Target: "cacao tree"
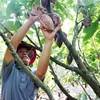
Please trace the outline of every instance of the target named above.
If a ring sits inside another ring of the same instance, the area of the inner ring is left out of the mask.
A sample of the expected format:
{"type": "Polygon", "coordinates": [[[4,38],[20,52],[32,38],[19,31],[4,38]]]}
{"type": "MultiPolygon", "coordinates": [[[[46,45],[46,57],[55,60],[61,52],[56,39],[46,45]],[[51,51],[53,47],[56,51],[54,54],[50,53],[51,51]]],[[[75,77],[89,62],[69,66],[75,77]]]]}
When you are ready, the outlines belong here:
{"type": "MultiPolygon", "coordinates": [[[[98,0],[46,0],[29,0],[31,1],[25,0],[13,0],[9,1],[5,0],[1,0],[0,5],[0,31],[6,36],[9,34],[15,34],[18,28],[26,21],[31,10],[31,6],[34,2],[37,5],[41,5],[42,7],[46,9],[42,13],[46,14],[51,17],[52,20],[54,24],[58,22],[57,18],[56,16],[55,20],[53,14],[57,13],[60,17],[63,24],[61,30],[58,31],[54,39],[54,44],[52,48],[52,51],[50,61],[50,72],[48,72],[45,81],[46,79],[46,85],[51,89],[49,90],[53,91],[52,89],[54,85],[50,85],[51,87],[48,84],[51,80],[55,82],[55,87],[59,87],[59,90],[63,92],[61,93],[64,94],[66,98],[66,100],[76,100],[79,98],[77,97],[87,98],[91,100],[94,98],[86,91],[86,87],[90,86],[93,91],[94,94],[96,95],[95,98],[96,99],[100,97],[100,45],[100,1],[98,0]],[[74,86],[75,84],[79,85],[83,88],[84,92],[83,94],[77,94],[77,96],[73,96],[70,92],[70,88],[66,88],[66,87],[67,82],[74,86]]],[[[44,43],[44,39],[41,33],[38,22],[37,24],[33,25],[31,29],[28,32],[25,40],[33,44],[34,47],[39,51],[40,51],[38,54],[39,56],[41,51],[42,51],[42,47],[44,43]]],[[[37,57],[37,61],[32,65],[36,66],[39,57],[37,57]]],[[[44,91],[48,91],[47,90],[41,86],[41,87],[44,91]]],[[[59,96],[60,98],[60,94],[58,91],[59,96]]],[[[49,93],[49,97],[51,96],[49,93]]]]}

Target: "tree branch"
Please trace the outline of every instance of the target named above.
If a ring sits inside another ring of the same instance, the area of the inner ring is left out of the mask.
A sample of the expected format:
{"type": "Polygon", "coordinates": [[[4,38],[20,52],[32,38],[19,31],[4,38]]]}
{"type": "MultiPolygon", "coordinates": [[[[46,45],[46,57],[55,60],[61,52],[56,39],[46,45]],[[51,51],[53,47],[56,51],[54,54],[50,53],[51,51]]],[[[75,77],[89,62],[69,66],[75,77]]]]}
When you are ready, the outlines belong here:
{"type": "MultiPolygon", "coordinates": [[[[64,33],[63,35],[61,30],[57,31],[59,32],[60,37],[62,37],[62,40],[66,46],[72,54],[79,68],[75,67],[71,67],[68,65],[66,65],[58,61],[52,57],[50,57],[51,60],[65,68],[70,70],[74,71],[82,77],[91,87],[98,96],[99,98],[100,96],[100,83],[93,78],[89,73],[85,67],[78,54],[75,48],[72,47],[74,46],[72,46],[64,35],[64,33]]],[[[36,44],[35,46],[37,47],[34,47],[40,51],[42,51],[41,47],[40,49],[36,44]]],[[[33,44],[34,42],[30,39],[33,44]]]]}
{"type": "Polygon", "coordinates": [[[22,69],[32,80],[46,92],[50,99],[50,100],[54,100],[54,97],[53,97],[51,92],[49,88],[41,81],[36,77],[37,76],[33,74],[24,64],[18,56],[16,52],[10,43],[6,36],[1,32],[0,33],[1,38],[2,37],[9,49],[11,53],[15,59],[22,69]]]}
{"type": "Polygon", "coordinates": [[[42,48],[42,45],[40,40],[39,35],[40,28],[38,26],[38,31],[36,25],[34,25],[37,37],[41,48],[42,48]]]}
{"type": "Polygon", "coordinates": [[[83,24],[81,24],[80,28],[78,28],[78,24],[79,24],[77,20],[78,18],[79,7],[78,6],[78,0],[77,1],[77,6],[76,17],[75,22],[74,35],[72,42],[72,45],[75,49],[76,47],[76,41],[81,30],[82,30],[83,26],[83,24]]]}
{"type": "Polygon", "coordinates": [[[52,67],[50,63],[49,65],[52,72],[51,73],[53,74],[55,83],[58,85],[58,86],[67,97],[71,100],[78,100],[74,98],[73,98],[62,85],[59,80],[52,67]]]}
{"type": "Polygon", "coordinates": [[[84,65],[78,54],[76,50],[70,43],[64,35],[63,35],[61,30],[58,31],[58,32],[62,40],[68,49],[71,53],[76,63],[80,70],[80,74],[79,72],[80,75],[91,87],[98,96],[99,98],[100,96],[100,83],[98,83],[98,81],[93,78],[94,77],[90,75],[90,74],[84,65]]]}

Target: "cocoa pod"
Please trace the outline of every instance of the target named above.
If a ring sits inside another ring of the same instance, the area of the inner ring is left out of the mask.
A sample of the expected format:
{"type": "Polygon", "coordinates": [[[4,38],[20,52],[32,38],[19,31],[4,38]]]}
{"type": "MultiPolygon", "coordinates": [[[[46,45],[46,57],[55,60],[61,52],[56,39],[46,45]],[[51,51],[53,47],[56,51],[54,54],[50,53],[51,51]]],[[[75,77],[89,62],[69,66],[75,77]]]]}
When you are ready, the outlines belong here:
{"type": "MultiPolygon", "coordinates": [[[[59,36],[61,38],[58,33],[56,33],[54,39],[56,42],[56,38],[59,36]]],[[[67,34],[66,33],[62,31],[62,34],[66,35],[64,36],[67,37],[67,34]]]]}
{"type": "Polygon", "coordinates": [[[92,21],[92,19],[90,18],[86,18],[83,20],[83,24],[85,27],[86,29],[89,25],[90,27],[90,25],[92,21]]]}
{"type": "Polygon", "coordinates": [[[44,14],[43,13],[40,17],[40,21],[39,19],[40,24],[42,24],[44,28],[50,31],[53,31],[54,29],[54,25],[52,20],[48,15],[44,14]]]}
{"type": "Polygon", "coordinates": [[[70,100],[68,97],[64,100],[70,100]]]}
{"type": "Polygon", "coordinates": [[[52,16],[51,17],[53,21],[55,27],[59,25],[58,24],[61,22],[61,18],[59,14],[55,13],[50,15],[52,16]]]}
{"type": "Polygon", "coordinates": [[[58,36],[57,32],[54,37],[55,42],[56,40],[56,39],[58,36]]]}
{"type": "Polygon", "coordinates": [[[59,48],[62,46],[63,42],[60,37],[61,36],[57,36],[56,39],[56,43],[59,48]]]}
{"type": "MultiPolygon", "coordinates": [[[[58,32],[57,32],[54,37],[54,41],[55,40],[58,47],[60,48],[61,47],[63,43],[62,38],[59,34],[58,32]]],[[[62,31],[62,34],[66,35],[64,36],[67,37],[67,34],[66,33],[62,31]]]]}
{"type": "Polygon", "coordinates": [[[51,3],[55,4],[56,0],[50,0],[51,3]]]}
{"type": "MultiPolygon", "coordinates": [[[[62,46],[63,42],[60,36],[59,37],[59,33],[56,33],[54,37],[54,41],[55,40],[58,47],[60,48],[62,46]]],[[[64,32],[61,33],[65,35],[65,37],[67,37],[67,34],[64,32]]]]}
{"type": "Polygon", "coordinates": [[[71,53],[69,53],[69,55],[67,57],[67,61],[69,65],[72,63],[73,58],[71,53]]]}
{"type": "Polygon", "coordinates": [[[45,8],[47,8],[48,2],[48,0],[40,0],[41,5],[45,8]]]}

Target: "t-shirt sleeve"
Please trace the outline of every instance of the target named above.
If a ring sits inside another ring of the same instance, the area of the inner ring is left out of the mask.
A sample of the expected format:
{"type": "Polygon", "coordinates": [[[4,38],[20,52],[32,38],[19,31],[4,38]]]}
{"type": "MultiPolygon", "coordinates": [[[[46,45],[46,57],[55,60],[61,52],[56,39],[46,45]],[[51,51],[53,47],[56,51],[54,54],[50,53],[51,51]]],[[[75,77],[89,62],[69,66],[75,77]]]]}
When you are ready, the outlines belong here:
{"type": "Polygon", "coordinates": [[[6,66],[6,62],[4,58],[2,65],[1,73],[2,77],[2,82],[8,77],[11,72],[12,69],[14,65],[15,64],[13,60],[7,65],[6,66]]]}

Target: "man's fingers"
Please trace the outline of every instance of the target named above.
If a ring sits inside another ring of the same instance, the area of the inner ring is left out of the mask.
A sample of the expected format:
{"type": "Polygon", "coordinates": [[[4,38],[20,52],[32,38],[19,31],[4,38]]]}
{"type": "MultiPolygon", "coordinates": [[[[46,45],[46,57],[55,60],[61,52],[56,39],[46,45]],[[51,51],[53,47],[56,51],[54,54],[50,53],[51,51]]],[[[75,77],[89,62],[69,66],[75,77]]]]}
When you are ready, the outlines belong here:
{"type": "Polygon", "coordinates": [[[56,32],[61,28],[62,24],[61,22],[55,29],[54,32],[56,32]]]}

